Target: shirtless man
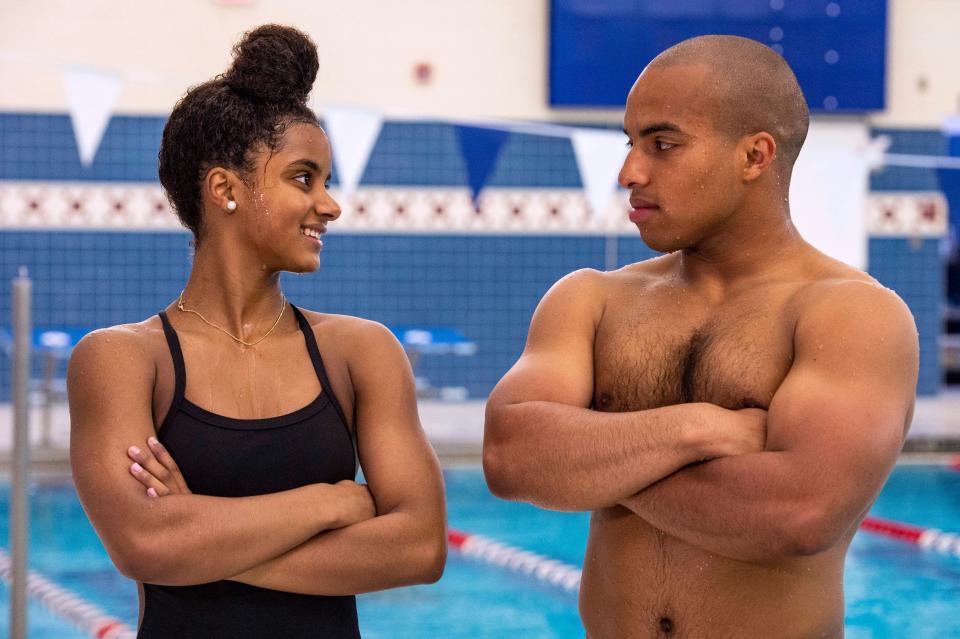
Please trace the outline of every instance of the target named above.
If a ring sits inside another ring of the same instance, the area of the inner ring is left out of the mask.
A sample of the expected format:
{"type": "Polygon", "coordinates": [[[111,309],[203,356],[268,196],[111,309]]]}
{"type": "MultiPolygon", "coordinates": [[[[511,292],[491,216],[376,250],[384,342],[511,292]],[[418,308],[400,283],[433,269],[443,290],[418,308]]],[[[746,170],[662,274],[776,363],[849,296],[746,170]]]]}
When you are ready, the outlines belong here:
{"type": "Polygon", "coordinates": [[[918,342],[911,313],[900,299],[869,276],[819,252],[800,237],[790,220],[788,196],[791,171],[808,129],[808,109],[794,75],[781,57],[758,42],[730,36],[706,36],[679,43],[656,58],[641,74],[628,96],[624,125],[631,149],[620,174],[620,184],[630,191],[631,217],[646,244],[666,255],[607,273],[586,269],[565,276],[545,296],[534,315],[524,353],[493,391],[487,407],[483,468],[493,494],[553,509],[593,511],[580,595],[580,611],[590,639],[667,638],[834,638],[843,636],[843,566],[847,547],[895,462],[911,419],[918,368],[918,342]]]}

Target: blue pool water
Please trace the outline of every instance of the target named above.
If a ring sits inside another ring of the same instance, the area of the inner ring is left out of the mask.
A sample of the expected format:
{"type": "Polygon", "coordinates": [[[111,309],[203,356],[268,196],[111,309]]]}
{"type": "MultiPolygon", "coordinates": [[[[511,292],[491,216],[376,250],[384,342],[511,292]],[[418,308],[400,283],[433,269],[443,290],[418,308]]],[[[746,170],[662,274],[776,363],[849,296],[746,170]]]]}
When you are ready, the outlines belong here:
{"type": "MultiPolygon", "coordinates": [[[[574,596],[529,580],[470,562],[452,551],[444,578],[437,584],[366,595],[358,598],[364,639],[421,639],[428,636],[449,639],[520,637],[527,639],[583,638],[574,596]]],[[[847,637],[851,639],[960,638],[960,559],[920,550],[900,542],[862,533],[854,541],[846,563],[847,637]]],[[[30,567],[131,625],[136,624],[137,604],[135,585],[116,573],[80,508],[69,480],[37,480],[33,488],[30,567]]],[[[580,566],[586,543],[588,515],[556,513],[498,500],[489,494],[478,469],[445,470],[450,527],[487,536],[580,566]]],[[[901,466],[896,469],[872,511],[872,515],[960,533],[960,472],[934,466],[901,466]]],[[[36,604],[28,612],[31,639],[80,639],[83,635],[36,604]]],[[[0,486],[0,544],[6,547],[8,490],[0,486]]],[[[0,637],[7,636],[9,591],[0,584],[0,637]]]]}

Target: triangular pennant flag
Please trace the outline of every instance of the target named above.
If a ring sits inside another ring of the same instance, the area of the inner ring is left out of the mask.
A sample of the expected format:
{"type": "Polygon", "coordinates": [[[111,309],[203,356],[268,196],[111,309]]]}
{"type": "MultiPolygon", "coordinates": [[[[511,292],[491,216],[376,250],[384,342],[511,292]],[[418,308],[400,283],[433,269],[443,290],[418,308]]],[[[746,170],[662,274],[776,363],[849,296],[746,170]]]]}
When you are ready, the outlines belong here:
{"type": "Polygon", "coordinates": [[[342,192],[346,195],[353,193],[359,184],[373,147],[378,137],[382,125],[383,117],[380,112],[352,107],[331,106],[324,109],[324,124],[331,143],[338,181],[342,192]]]}
{"type": "Polygon", "coordinates": [[[456,129],[466,170],[473,203],[477,206],[479,193],[484,187],[498,159],[501,147],[509,135],[509,131],[502,129],[457,125],[456,129]]]}
{"type": "Polygon", "coordinates": [[[868,156],[863,150],[869,146],[870,134],[868,127],[863,122],[820,120],[811,123],[802,151],[796,161],[790,181],[790,217],[803,238],[819,250],[834,258],[861,269],[866,268],[868,239],[865,214],[869,189],[869,172],[868,156]]]}
{"type": "Polygon", "coordinates": [[[577,129],[570,136],[586,197],[595,220],[601,218],[604,213],[617,184],[617,177],[628,152],[623,133],[597,129],[577,129]]]}
{"type": "Polygon", "coordinates": [[[121,76],[108,70],[69,68],[63,71],[63,76],[70,116],[82,164],[89,167],[92,163],[103,135],[112,115],[113,109],[122,89],[123,82],[121,76]]]}

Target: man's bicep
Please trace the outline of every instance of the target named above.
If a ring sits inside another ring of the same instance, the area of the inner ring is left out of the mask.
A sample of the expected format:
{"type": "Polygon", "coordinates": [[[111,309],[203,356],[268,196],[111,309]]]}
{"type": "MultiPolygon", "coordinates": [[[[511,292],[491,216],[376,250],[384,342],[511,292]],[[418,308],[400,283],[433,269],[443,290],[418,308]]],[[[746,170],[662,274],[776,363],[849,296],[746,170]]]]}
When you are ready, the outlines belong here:
{"type": "Polygon", "coordinates": [[[913,403],[917,365],[916,335],[912,320],[902,303],[887,291],[867,288],[860,284],[837,291],[806,316],[797,327],[794,364],[772,400],[768,416],[767,450],[788,452],[798,461],[797,470],[804,475],[797,481],[808,481],[811,489],[818,489],[834,511],[848,511],[866,507],[878,492],[901,447],[913,403]]]}
{"type": "Polygon", "coordinates": [[[525,348],[520,358],[501,380],[490,396],[490,404],[501,405],[530,401],[548,401],[586,407],[592,403],[593,389],[593,348],[595,332],[602,310],[602,302],[597,290],[599,273],[584,270],[573,273],[562,279],[544,296],[533,315],[525,348]]]}

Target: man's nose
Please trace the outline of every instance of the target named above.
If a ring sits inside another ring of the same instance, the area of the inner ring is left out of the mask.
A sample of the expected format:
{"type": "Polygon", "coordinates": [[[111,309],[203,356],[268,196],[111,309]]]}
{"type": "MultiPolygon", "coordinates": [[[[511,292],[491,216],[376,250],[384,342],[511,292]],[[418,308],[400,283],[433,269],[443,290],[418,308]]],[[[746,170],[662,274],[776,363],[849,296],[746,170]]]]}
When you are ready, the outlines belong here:
{"type": "Polygon", "coordinates": [[[642,155],[636,148],[630,150],[618,175],[618,182],[623,188],[630,189],[636,186],[645,186],[650,183],[649,169],[642,155]]]}

